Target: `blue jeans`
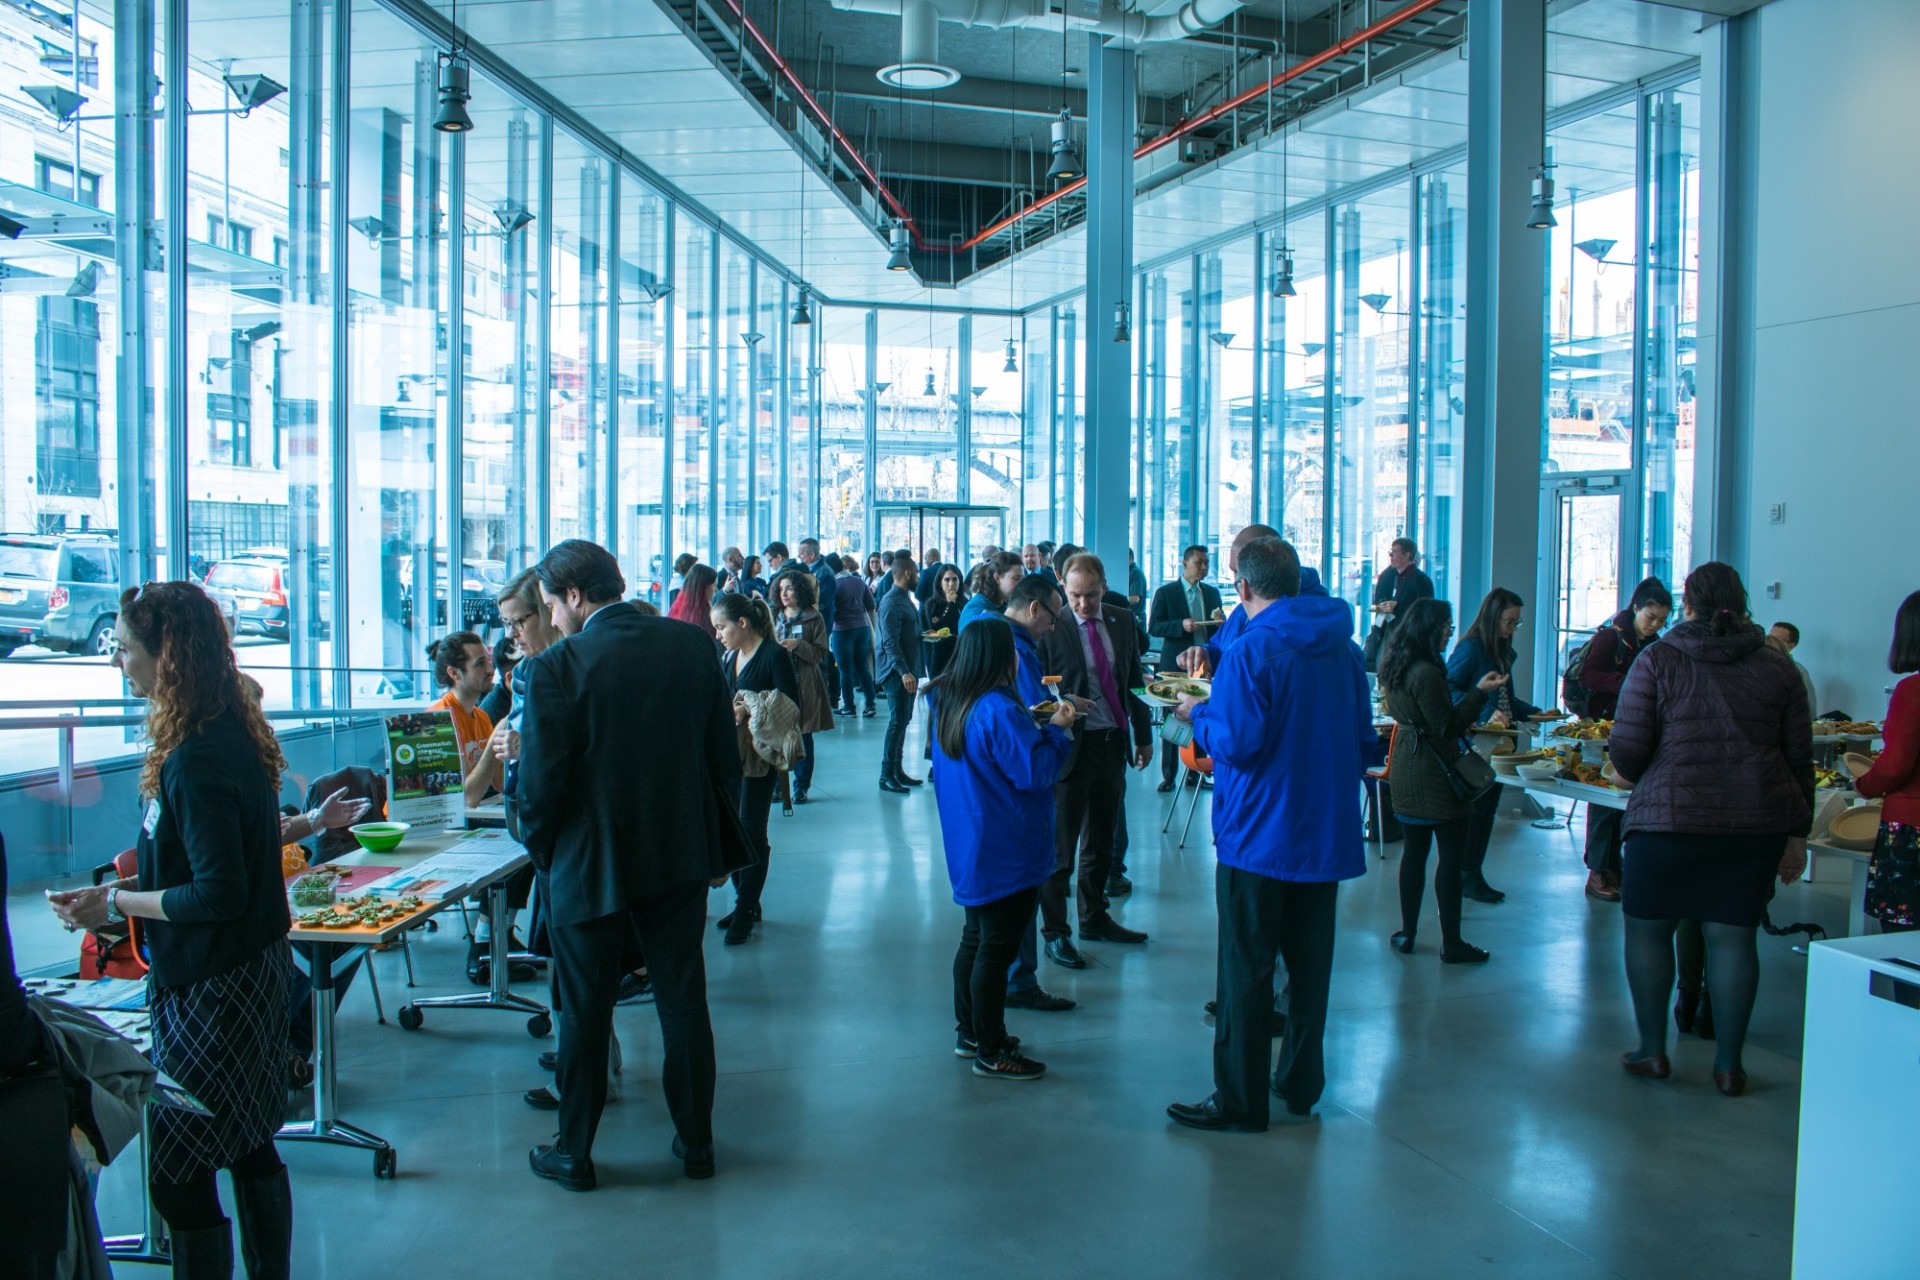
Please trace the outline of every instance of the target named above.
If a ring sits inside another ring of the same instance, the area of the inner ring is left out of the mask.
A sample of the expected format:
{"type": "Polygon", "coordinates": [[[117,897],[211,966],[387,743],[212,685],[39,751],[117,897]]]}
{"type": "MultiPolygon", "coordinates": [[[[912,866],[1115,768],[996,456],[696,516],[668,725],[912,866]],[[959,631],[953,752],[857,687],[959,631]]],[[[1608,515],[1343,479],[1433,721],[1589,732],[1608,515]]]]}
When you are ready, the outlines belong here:
{"type": "Polygon", "coordinates": [[[831,632],[829,645],[839,673],[839,707],[850,715],[854,706],[854,693],[857,685],[864,695],[864,710],[874,710],[877,689],[874,675],[872,631],[867,627],[831,632]]]}
{"type": "Polygon", "coordinates": [[[792,780],[794,787],[800,791],[809,791],[814,771],[814,735],[809,733],[802,735],[804,755],[792,771],[792,780]]]}

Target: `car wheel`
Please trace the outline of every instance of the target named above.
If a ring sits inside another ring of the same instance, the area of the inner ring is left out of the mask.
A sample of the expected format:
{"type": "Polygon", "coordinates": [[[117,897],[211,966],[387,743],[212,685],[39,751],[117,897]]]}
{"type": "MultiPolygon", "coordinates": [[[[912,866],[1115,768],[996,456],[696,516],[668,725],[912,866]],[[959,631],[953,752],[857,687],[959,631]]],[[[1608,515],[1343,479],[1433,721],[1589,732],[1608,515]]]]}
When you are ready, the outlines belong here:
{"type": "Polygon", "coordinates": [[[112,640],[116,619],[114,615],[106,615],[96,622],[89,635],[84,652],[95,657],[110,657],[112,650],[112,640]]]}

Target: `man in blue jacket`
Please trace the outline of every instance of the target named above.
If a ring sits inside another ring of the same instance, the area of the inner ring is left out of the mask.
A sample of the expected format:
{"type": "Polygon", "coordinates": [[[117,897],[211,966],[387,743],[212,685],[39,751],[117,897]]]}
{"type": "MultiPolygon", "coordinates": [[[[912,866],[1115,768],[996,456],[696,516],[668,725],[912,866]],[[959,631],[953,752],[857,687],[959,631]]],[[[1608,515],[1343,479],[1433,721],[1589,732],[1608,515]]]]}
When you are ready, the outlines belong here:
{"type": "Polygon", "coordinates": [[[1323,1047],[1334,942],[1337,883],[1366,872],[1358,781],[1379,749],[1360,649],[1353,641],[1350,606],[1326,597],[1300,596],[1301,570],[1295,549],[1276,537],[1245,543],[1237,557],[1236,581],[1246,619],[1242,633],[1222,657],[1210,701],[1183,696],[1175,713],[1193,723],[1196,745],[1214,761],[1218,985],[1214,1056],[1215,1093],[1200,1103],[1169,1105],[1169,1118],[1194,1128],[1263,1131],[1268,1127],[1273,984],[1277,959],[1283,959],[1292,981],[1291,1007],[1271,1085],[1291,1122],[1308,1121],[1325,1085],[1323,1047]]]}

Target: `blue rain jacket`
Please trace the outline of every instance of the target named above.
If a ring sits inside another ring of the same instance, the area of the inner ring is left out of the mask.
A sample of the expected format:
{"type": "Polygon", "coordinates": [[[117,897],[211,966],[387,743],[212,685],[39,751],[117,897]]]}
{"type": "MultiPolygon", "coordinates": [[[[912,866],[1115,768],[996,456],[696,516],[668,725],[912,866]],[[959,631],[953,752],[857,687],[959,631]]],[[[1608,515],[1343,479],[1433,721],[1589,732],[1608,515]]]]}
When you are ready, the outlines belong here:
{"type": "Polygon", "coordinates": [[[1360,647],[1352,639],[1352,607],[1328,597],[1303,595],[1275,602],[1245,623],[1238,638],[1229,645],[1214,679],[1211,698],[1192,711],[1196,742],[1214,762],[1215,797],[1212,817],[1219,862],[1278,880],[1329,883],[1365,874],[1360,782],[1367,764],[1380,758],[1380,742],[1372,726],[1369,693],[1360,647]]]}
{"type": "Polygon", "coordinates": [[[964,758],[949,758],[934,735],[932,777],[941,822],[945,855],[955,902],[966,907],[984,905],[1041,884],[1054,870],[1054,787],[1068,759],[1072,742],[1065,731],[1052,725],[1040,726],[1011,689],[990,694],[976,703],[966,725],[964,758]]]}

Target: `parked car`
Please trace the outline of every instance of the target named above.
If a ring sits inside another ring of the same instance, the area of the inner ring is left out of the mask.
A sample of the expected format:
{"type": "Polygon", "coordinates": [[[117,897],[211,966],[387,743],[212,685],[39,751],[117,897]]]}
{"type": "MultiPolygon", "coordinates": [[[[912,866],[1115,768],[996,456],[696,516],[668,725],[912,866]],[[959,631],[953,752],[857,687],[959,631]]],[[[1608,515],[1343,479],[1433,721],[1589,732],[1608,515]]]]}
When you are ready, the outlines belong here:
{"type": "MultiPolygon", "coordinates": [[[[289,639],[291,618],[290,591],[294,586],[288,554],[278,548],[256,547],[215,563],[208,570],[203,584],[208,594],[234,618],[236,635],[253,633],[284,641],[289,639]]],[[[315,604],[322,635],[326,634],[330,601],[330,558],[323,552],[318,554],[319,599],[315,604]]]]}
{"type": "MultiPolygon", "coordinates": [[[[463,565],[461,628],[483,632],[499,627],[498,594],[506,582],[506,567],[503,561],[487,559],[465,559],[463,565]]],[[[400,625],[409,628],[413,627],[413,560],[404,559],[399,562],[398,575],[400,590],[400,625]]],[[[446,602],[443,598],[435,601],[433,626],[437,629],[447,629],[446,602]]],[[[444,581],[446,560],[443,552],[436,559],[437,577],[444,581]]]]}
{"type": "Polygon", "coordinates": [[[37,645],[55,651],[106,656],[110,651],[119,595],[116,541],[106,534],[0,534],[0,657],[23,645],[37,645]]]}

